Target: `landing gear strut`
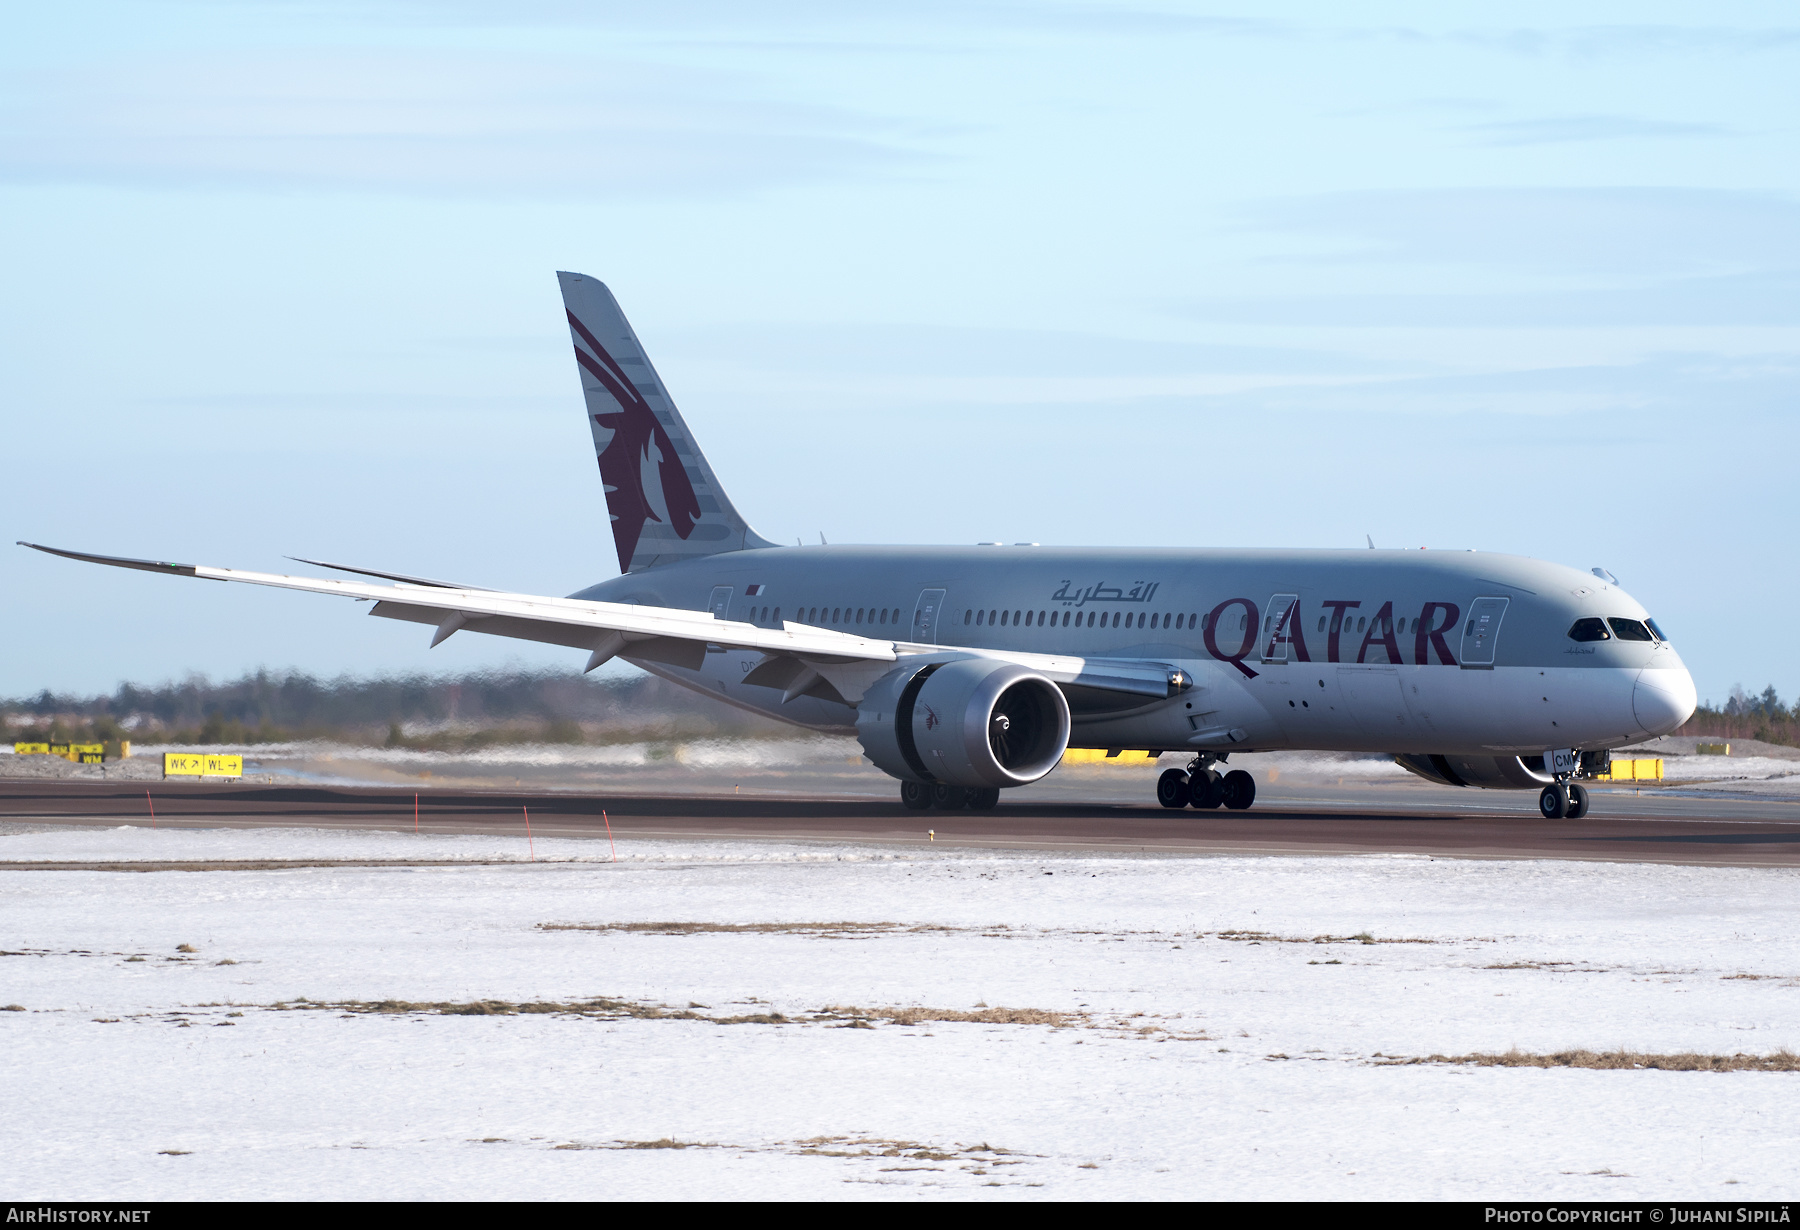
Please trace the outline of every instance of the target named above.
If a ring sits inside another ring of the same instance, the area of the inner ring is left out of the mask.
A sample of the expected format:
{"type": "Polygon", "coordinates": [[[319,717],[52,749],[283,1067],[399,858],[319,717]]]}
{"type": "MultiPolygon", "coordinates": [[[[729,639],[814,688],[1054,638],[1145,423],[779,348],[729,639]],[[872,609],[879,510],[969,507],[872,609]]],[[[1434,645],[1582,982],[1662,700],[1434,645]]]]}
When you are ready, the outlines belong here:
{"type": "Polygon", "coordinates": [[[1178,809],[1189,806],[1198,809],[1214,809],[1223,806],[1231,810],[1245,810],[1254,802],[1256,788],[1253,776],[1242,770],[1233,770],[1221,775],[1210,767],[1211,763],[1224,757],[1203,754],[1190,763],[1186,770],[1172,769],[1166,771],[1158,778],[1157,791],[1158,802],[1165,808],[1178,809]]]}

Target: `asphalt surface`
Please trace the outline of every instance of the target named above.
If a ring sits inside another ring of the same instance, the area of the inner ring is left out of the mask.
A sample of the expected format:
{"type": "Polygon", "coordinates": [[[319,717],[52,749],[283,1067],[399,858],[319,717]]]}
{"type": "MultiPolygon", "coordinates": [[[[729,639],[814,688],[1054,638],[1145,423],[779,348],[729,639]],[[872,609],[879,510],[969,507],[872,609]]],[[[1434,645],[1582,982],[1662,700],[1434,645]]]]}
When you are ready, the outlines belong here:
{"type": "Polygon", "coordinates": [[[1297,786],[1265,792],[1251,811],[1171,812],[1152,804],[1085,804],[1056,799],[1035,801],[1021,790],[990,812],[907,811],[896,801],[794,795],[586,794],[367,787],[271,786],[160,782],[143,784],[0,780],[0,823],[96,826],[281,827],[413,830],[415,799],[420,832],[525,835],[527,808],[534,836],[628,837],[790,839],[920,845],[928,843],[977,847],[1210,854],[1331,854],[1406,853],[1479,858],[1550,858],[1722,865],[1800,866],[1800,803],[1594,789],[1590,816],[1579,821],[1545,822],[1536,814],[1534,793],[1460,791],[1412,786],[1297,786]]]}

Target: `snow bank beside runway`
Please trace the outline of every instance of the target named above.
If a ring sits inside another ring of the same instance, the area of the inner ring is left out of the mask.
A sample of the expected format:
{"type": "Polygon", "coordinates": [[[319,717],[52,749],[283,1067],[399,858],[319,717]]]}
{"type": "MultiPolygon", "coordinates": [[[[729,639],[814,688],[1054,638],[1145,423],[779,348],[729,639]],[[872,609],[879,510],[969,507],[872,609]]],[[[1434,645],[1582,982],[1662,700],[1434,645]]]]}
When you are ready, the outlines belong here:
{"type": "Polygon", "coordinates": [[[1800,872],[1630,864],[1283,858],[1080,857],[804,843],[620,841],[617,866],[600,842],[538,840],[534,866],[517,838],[308,831],[119,830],[34,831],[0,838],[4,861],[393,860],[390,866],[142,873],[0,870],[0,1006],[8,1075],[5,1198],[1080,1197],[1774,1198],[1789,1187],[1798,1073],[1552,1070],[1391,1063],[1392,1058],[1577,1048],[1763,1055],[1800,1045],[1800,942],[1789,923],[1800,872]]]}

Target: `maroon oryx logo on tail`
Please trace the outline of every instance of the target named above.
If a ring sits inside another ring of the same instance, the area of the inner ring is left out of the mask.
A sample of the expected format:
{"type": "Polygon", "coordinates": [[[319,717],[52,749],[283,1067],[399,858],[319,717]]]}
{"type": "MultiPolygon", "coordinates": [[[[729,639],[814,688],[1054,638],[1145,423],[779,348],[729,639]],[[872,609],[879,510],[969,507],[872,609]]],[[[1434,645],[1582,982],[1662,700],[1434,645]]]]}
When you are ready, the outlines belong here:
{"type": "Polygon", "coordinates": [[[591,351],[574,346],[577,361],[617,403],[619,409],[593,414],[594,420],[614,433],[597,460],[607,492],[621,572],[628,571],[646,520],[670,523],[678,537],[686,541],[701,515],[697,495],[664,428],[620,365],[571,311],[566,313],[572,328],[591,351]]]}

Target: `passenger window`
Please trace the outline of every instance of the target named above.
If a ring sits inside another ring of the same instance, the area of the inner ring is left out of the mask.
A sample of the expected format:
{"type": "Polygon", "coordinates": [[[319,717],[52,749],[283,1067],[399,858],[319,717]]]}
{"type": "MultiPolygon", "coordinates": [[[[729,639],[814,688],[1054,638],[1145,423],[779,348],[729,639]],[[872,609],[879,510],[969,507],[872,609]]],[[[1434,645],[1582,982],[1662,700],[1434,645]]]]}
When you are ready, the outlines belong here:
{"type": "Polygon", "coordinates": [[[864,622],[865,608],[857,608],[855,619],[856,624],[860,625],[864,622]]]}
{"type": "Polygon", "coordinates": [[[1613,617],[1607,620],[1617,638],[1623,641],[1649,642],[1654,639],[1648,627],[1638,620],[1618,617],[1613,617]]]}
{"type": "Polygon", "coordinates": [[[988,620],[990,625],[991,625],[997,622],[998,612],[991,610],[988,613],[988,620]]]}
{"type": "Polygon", "coordinates": [[[1357,621],[1356,631],[1364,631],[1366,624],[1366,618],[1359,618],[1357,621]]]}
{"type": "Polygon", "coordinates": [[[762,607],[761,622],[767,622],[769,617],[769,607],[762,607]]]}
{"type": "Polygon", "coordinates": [[[965,625],[971,625],[973,618],[973,611],[965,609],[965,625]]]}
{"type": "Polygon", "coordinates": [[[841,608],[833,608],[831,621],[834,625],[839,623],[841,611],[841,608]]]}
{"type": "Polygon", "coordinates": [[[1095,626],[1096,615],[1092,612],[1090,612],[1087,617],[1086,626],[1090,628],[1095,626]]]}
{"type": "Polygon", "coordinates": [[[781,609],[777,606],[774,610],[773,621],[778,624],[781,622],[781,609]]]}
{"type": "Polygon", "coordinates": [[[1323,633],[1326,629],[1327,617],[1323,614],[1319,617],[1318,624],[1318,632],[1323,633]]]}
{"type": "Polygon", "coordinates": [[[1137,618],[1137,626],[1140,630],[1145,627],[1146,616],[1142,613],[1140,613],[1137,618]]]}
{"type": "Polygon", "coordinates": [[[1574,622],[1567,634],[1570,639],[1579,642],[1594,642],[1612,639],[1603,620],[1596,618],[1583,618],[1574,622]]]}

